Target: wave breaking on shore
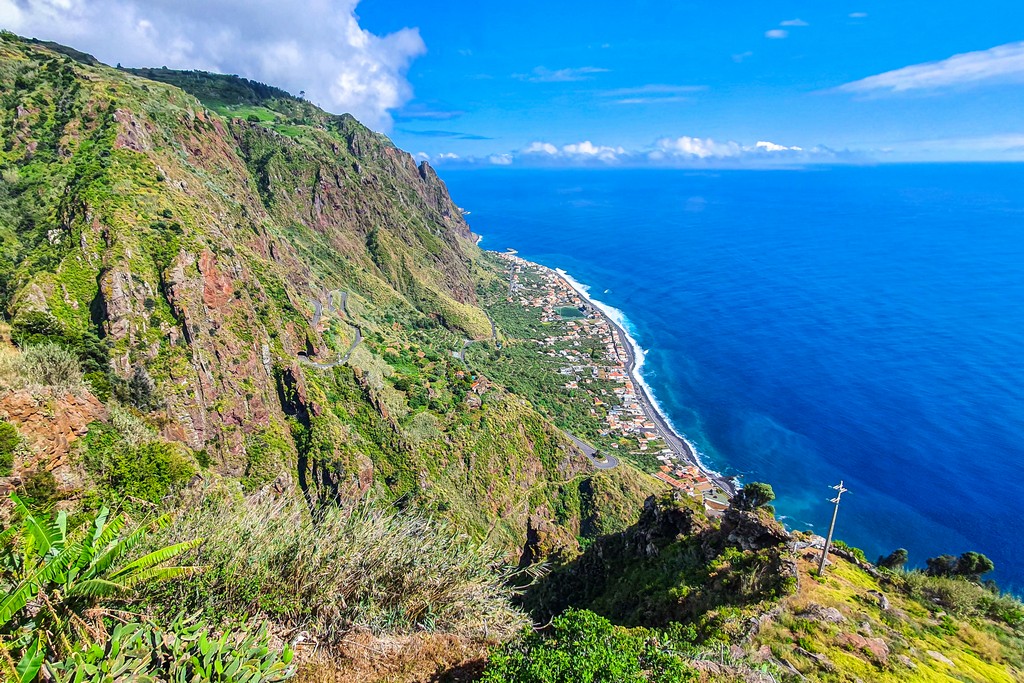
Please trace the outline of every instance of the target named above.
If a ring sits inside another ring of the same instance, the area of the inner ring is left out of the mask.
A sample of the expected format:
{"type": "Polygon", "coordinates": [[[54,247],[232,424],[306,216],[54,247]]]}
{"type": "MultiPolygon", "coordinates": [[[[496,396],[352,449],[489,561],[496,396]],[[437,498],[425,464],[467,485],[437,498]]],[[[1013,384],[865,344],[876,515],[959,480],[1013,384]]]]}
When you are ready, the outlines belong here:
{"type": "Polygon", "coordinates": [[[631,373],[632,378],[643,390],[649,398],[651,404],[675,436],[685,443],[689,449],[698,468],[709,474],[719,478],[725,478],[723,474],[709,468],[704,462],[696,445],[681,432],[673,423],[651,387],[641,373],[648,351],[642,348],[633,335],[636,328],[623,311],[592,297],[590,293],[590,287],[578,281],[561,268],[553,268],[554,272],[568,283],[582,298],[604,314],[619,328],[628,344],[633,350],[636,361],[631,373]]]}

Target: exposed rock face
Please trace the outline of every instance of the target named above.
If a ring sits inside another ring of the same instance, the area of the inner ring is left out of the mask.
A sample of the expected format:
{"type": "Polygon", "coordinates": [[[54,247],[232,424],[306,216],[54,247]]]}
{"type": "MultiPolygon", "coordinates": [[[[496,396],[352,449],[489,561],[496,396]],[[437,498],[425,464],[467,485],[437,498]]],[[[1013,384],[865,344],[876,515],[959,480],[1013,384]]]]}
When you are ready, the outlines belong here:
{"type": "Polygon", "coordinates": [[[790,538],[789,534],[776,519],[764,513],[742,511],[731,508],[725,512],[722,520],[721,531],[727,544],[736,546],[743,550],[758,550],[778,545],[787,542],[790,538]]]}
{"type": "Polygon", "coordinates": [[[698,534],[707,528],[706,520],[699,519],[692,508],[659,504],[655,495],[645,499],[643,511],[636,528],[636,532],[631,539],[631,543],[636,552],[647,557],[653,557],[659,555],[659,548],[681,536],[689,536],[698,534]]]}
{"type": "Polygon", "coordinates": [[[846,622],[846,619],[838,609],[817,604],[811,604],[801,613],[798,616],[802,618],[823,623],[838,624],[846,622]]]}
{"type": "Polygon", "coordinates": [[[91,394],[78,395],[67,393],[61,396],[36,396],[27,391],[8,392],[0,398],[0,418],[13,423],[28,443],[33,453],[32,464],[37,462],[52,470],[62,465],[72,443],[86,434],[89,424],[95,421],[108,419],[106,408],[91,394]]]}
{"type": "Polygon", "coordinates": [[[541,561],[550,555],[556,546],[552,541],[557,529],[549,520],[536,513],[528,517],[526,541],[523,548],[519,564],[520,568],[528,567],[541,561]]]}

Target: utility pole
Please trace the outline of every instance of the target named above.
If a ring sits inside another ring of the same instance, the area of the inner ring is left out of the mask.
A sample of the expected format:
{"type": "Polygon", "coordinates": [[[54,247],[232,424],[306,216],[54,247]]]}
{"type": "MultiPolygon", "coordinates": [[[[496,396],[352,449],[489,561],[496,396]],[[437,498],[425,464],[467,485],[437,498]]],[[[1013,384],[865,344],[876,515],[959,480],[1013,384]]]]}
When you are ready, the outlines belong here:
{"type": "Polygon", "coordinates": [[[823,576],[824,569],[832,540],[838,512],[838,509],[842,494],[848,490],[844,487],[842,479],[838,485],[831,487],[838,492],[836,497],[830,500],[835,506],[829,530],[820,560],[818,571],[818,576],[823,576]]]}

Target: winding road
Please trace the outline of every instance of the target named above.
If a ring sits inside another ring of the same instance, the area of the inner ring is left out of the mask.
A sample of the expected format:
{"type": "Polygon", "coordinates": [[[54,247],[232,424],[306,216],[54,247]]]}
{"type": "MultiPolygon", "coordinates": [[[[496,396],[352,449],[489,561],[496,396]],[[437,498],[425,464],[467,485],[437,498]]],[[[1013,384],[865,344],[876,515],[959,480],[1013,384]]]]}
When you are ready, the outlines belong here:
{"type": "Polygon", "coordinates": [[[598,458],[599,450],[578,438],[572,434],[563,430],[563,433],[577,445],[596,468],[600,470],[609,470],[615,468],[620,464],[618,458],[612,455],[607,455],[602,458],[598,458]]]}
{"type": "MultiPolygon", "coordinates": [[[[462,349],[458,352],[453,352],[453,355],[459,358],[462,362],[468,366],[465,356],[466,350],[473,343],[484,340],[474,340],[466,338],[463,342],[462,349]]],[[[492,318],[485,312],[491,327],[491,340],[495,342],[498,349],[500,350],[502,345],[497,336],[497,328],[492,318]]]]}
{"type": "MultiPolygon", "coordinates": [[[[341,309],[333,309],[333,298],[334,292],[326,292],[328,311],[342,310],[356,331],[355,339],[345,354],[334,361],[327,363],[323,363],[310,359],[305,352],[299,352],[298,357],[299,362],[319,369],[329,369],[343,365],[347,362],[356,348],[363,339],[361,327],[351,322],[352,317],[347,308],[348,296],[348,291],[340,291],[341,301],[341,309]]],[[[314,314],[310,324],[314,329],[319,325],[323,314],[323,305],[320,300],[313,300],[314,314]]]]}

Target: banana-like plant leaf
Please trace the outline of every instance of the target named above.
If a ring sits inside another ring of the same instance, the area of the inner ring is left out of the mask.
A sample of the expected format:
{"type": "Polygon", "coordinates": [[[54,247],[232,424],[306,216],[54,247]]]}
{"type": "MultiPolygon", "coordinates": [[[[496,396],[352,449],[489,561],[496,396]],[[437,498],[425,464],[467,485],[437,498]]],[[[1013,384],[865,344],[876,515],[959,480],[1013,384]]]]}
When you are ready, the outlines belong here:
{"type": "Polygon", "coordinates": [[[111,580],[129,576],[156,566],[176,557],[196,547],[202,543],[204,539],[194,539],[160,549],[141,557],[110,574],[111,580]]]}
{"type": "Polygon", "coordinates": [[[55,579],[66,571],[72,559],[80,550],[79,544],[73,543],[66,547],[56,556],[24,578],[14,590],[8,593],[4,600],[0,604],[0,626],[5,624],[32,599],[38,591],[40,586],[55,579]]]}
{"type": "Polygon", "coordinates": [[[46,653],[41,641],[41,637],[38,637],[26,650],[22,658],[16,666],[17,679],[18,683],[32,683],[36,678],[45,658],[46,653]]]}
{"type": "Polygon", "coordinates": [[[124,585],[130,588],[142,583],[149,582],[153,582],[157,583],[185,576],[190,576],[202,570],[202,567],[182,566],[174,566],[172,567],[154,567],[137,573],[124,579],[124,585]]]}
{"type": "Polygon", "coordinates": [[[130,587],[125,584],[98,578],[94,578],[73,583],[67,593],[68,596],[77,597],[101,598],[110,597],[119,597],[131,591],[130,587]]]}

